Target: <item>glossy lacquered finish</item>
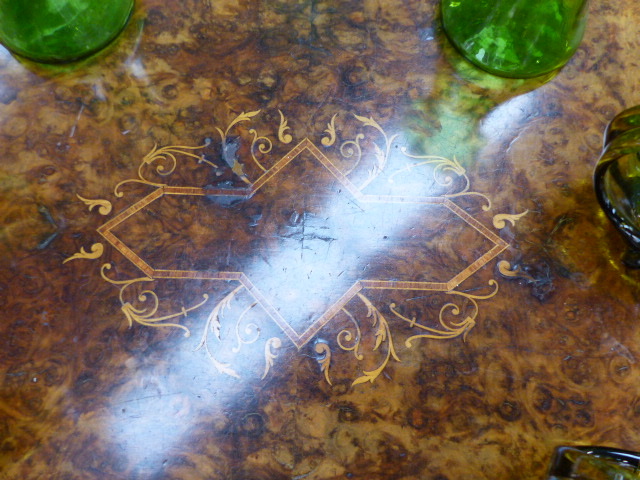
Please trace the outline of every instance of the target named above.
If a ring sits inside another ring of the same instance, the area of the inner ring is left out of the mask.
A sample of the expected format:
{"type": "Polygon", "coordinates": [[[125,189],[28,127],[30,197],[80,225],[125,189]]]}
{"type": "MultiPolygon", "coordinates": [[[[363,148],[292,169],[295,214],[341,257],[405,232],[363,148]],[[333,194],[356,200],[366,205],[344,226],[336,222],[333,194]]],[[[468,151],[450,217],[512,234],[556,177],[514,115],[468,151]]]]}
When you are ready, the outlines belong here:
{"type": "Polygon", "coordinates": [[[357,2],[166,2],[140,1],[124,34],[103,54],[74,66],[51,68],[18,61],[3,51],[0,57],[0,432],[0,479],[55,479],[536,479],[544,477],[554,446],[577,443],[640,450],[638,275],[619,261],[626,245],[598,207],[591,176],[601,151],[603,130],[616,113],[638,102],[637,28],[640,10],[632,0],[593,2],[583,45],[560,73],[532,80],[505,80],[480,72],[460,58],[441,30],[437,1],[357,2]]]}

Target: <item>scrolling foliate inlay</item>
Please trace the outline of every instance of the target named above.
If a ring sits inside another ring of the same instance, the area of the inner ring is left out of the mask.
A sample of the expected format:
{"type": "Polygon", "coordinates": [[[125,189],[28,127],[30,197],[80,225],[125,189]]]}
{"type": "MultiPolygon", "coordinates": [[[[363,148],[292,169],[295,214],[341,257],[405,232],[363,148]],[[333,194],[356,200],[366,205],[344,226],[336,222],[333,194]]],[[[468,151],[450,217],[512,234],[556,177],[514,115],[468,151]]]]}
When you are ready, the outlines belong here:
{"type": "MultiPolygon", "coordinates": [[[[457,159],[412,153],[372,117],[332,115],[317,145],[308,138],[296,139],[295,132],[282,111],[278,110],[279,122],[268,127],[253,124],[262,117],[260,111],[241,112],[224,127],[217,127],[219,144],[209,138],[204,146],[156,146],[141,160],[136,177],[117,183],[113,195],[120,200],[137,184],[153,191],[119,210],[96,231],[106,243],[141,271],[144,276],[117,280],[106,274],[113,266],[104,262],[99,273],[104,280],[118,288],[121,309],[130,326],[179,328],[189,337],[192,330],[180,321],[191,314],[204,328],[194,351],[204,351],[218,374],[241,379],[245,371],[238,362],[250,352],[260,358],[263,379],[274,369],[286,337],[298,350],[311,348],[320,374],[332,385],[337,367],[347,361],[354,363],[353,385],[374,381],[393,364],[402,364],[402,354],[424,341],[465,340],[478,321],[479,303],[499,294],[496,280],[468,285],[474,276],[508,248],[508,243],[469,210],[491,211],[493,207],[489,196],[472,190],[466,171],[457,159]],[[164,279],[218,281],[234,287],[221,298],[202,291],[200,299],[171,313],[162,313],[162,303],[154,288],[164,279]],[[190,260],[164,252],[165,246],[153,244],[168,228],[163,219],[182,218],[181,212],[190,220],[166,233],[174,243],[191,242],[195,233],[204,235],[191,255],[204,251],[203,258],[190,260]],[[205,168],[201,185],[176,185],[175,172],[192,172],[205,168]],[[234,186],[214,180],[225,169],[242,182],[234,186]],[[144,236],[156,218],[162,225],[144,236]],[[454,240],[462,235],[465,239],[458,251],[454,240]],[[171,215],[164,210],[167,204],[179,209],[171,215]],[[293,208],[292,190],[302,207],[293,208]],[[127,237],[129,231],[142,231],[142,236],[127,237]],[[436,233],[445,236],[438,242],[433,239],[436,233]],[[220,159],[211,161],[210,150],[220,159]],[[414,192],[407,185],[418,185],[414,192]]],[[[520,220],[527,213],[494,215],[492,225],[497,231],[520,220]]],[[[89,254],[84,249],[64,260],[97,259],[103,255],[103,245],[95,242],[89,254]]],[[[92,210],[98,206],[100,215],[110,215],[112,203],[106,200],[89,200],[77,195],[92,210]]],[[[508,261],[499,262],[500,274],[508,276],[508,261]]]]}
{"type": "Polygon", "coordinates": [[[102,256],[104,250],[104,246],[100,243],[96,243],[91,246],[91,252],[86,252],[83,247],[80,248],[80,252],[74,254],[66,259],[62,263],[64,264],[70,261],[78,259],[96,259],[102,256]]]}
{"type": "Polygon", "coordinates": [[[99,199],[86,199],[80,196],[81,195],[76,195],[80,200],[88,206],[90,211],[97,207],[100,214],[105,216],[112,212],[112,205],[110,201],[99,199]]]}

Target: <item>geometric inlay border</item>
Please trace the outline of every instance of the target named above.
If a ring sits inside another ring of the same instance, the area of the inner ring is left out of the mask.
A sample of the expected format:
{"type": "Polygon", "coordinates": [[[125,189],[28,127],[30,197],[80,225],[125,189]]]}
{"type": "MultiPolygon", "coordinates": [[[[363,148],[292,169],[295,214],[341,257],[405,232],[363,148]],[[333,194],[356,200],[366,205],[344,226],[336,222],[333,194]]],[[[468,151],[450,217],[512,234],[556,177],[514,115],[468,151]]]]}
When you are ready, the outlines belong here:
{"type": "MultiPolygon", "coordinates": [[[[460,322],[446,322],[446,312],[459,314],[457,305],[448,303],[442,307],[438,327],[429,327],[406,317],[391,304],[390,311],[397,318],[421,330],[407,339],[405,345],[410,348],[417,338],[448,339],[465,336],[475,324],[477,301],[490,298],[497,293],[497,283],[492,279],[489,284],[495,290],[484,296],[458,292],[456,288],[508,248],[509,244],[454,201],[457,196],[476,195],[487,201],[486,212],[492,204],[485,195],[469,191],[469,182],[462,167],[456,161],[433,156],[414,156],[404,152],[405,156],[424,164],[434,164],[436,173],[446,172],[464,178],[466,186],[457,192],[433,196],[376,195],[364,193],[365,189],[384,169],[394,137],[389,137],[373,119],[354,115],[363,126],[375,129],[384,139],[383,147],[375,145],[378,164],[363,184],[358,185],[310,140],[305,138],[267,169],[262,166],[253,152],[270,153],[272,145],[271,140],[252,131],[254,137],[251,145],[252,159],[263,170],[255,180],[249,180],[240,161],[229,165],[247,186],[240,189],[182,186],[172,186],[162,182],[148,181],[142,170],[158,160],[168,160],[174,163],[170,169],[158,168],[156,172],[165,177],[173,172],[177,163],[176,156],[185,155],[206,163],[210,162],[194,152],[200,147],[171,147],[155,148],[144,158],[139,170],[139,179],[120,182],[113,191],[117,197],[122,197],[121,187],[128,182],[142,183],[156,187],[152,193],[124,209],[97,229],[104,240],[140,270],[144,277],[127,280],[112,280],[107,274],[111,264],[104,264],[101,269],[102,278],[119,287],[122,310],[131,325],[180,327],[188,335],[190,331],[176,320],[208,302],[208,295],[204,293],[202,302],[169,315],[158,315],[160,301],[152,290],[145,290],[140,298],[151,301],[151,306],[136,307],[126,299],[126,290],[134,284],[169,279],[186,280],[190,279],[236,281],[240,286],[215,305],[207,321],[199,348],[205,348],[220,373],[240,377],[230,364],[217,360],[208,345],[208,332],[213,331],[220,341],[220,322],[224,310],[242,289],[251,296],[298,349],[304,347],[338,314],[348,314],[355,326],[354,334],[341,330],[342,339],[353,339],[352,345],[348,346],[338,337],[339,349],[353,352],[359,361],[362,357],[358,352],[361,333],[356,321],[346,307],[354,298],[366,305],[377,329],[375,350],[384,342],[388,345],[386,357],[377,369],[366,371],[355,380],[354,384],[375,380],[391,359],[399,360],[394,347],[388,321],[364,294],[368,290],[391,290],[439,292],[465,299],[475,307],[475,312],[460,322]],[[446,282],[423,282],[366,278],[359,279],[334,303],[301,333],[295,330],[244,272],[160,269],[150,265],[114,233],[114,229],[152,203],[165,196],[219,196],[249,199],[259,191],[285,167],[303,152],[309,153],[360,203],[408,203],[440,206],[449,210],[491,243],[491,248],[446,282]]],[[[331,347],[321,341],[315,345],[319,363],[326,379],[330,384],[331,347]]],[[[230,129],[240,123],[250,121],[260,111],[239,114],[224,131],[218,128],[224,149],[230,129]]],[[[274,351],[281,346],[281,341],[275,337],[267,340],[265,347],[265,376],[275,357],[274,351]]],[[[340,151],[345,158],[357,152],[359,163],[361,156],[360,141],[364,135],[358,135],[355,140],[344,141],[340,151]],[[348,155],[344,154],[345,146],[352,150],[348,155]]],[[[64,261],[99,258],[104,250],[103,244],[95,243],[88,254],[84,249],[64,261]]],[[[103,215],[109,214],[113,208],[107,200],[91,200],[78,196],[92,211],[95,207],[103,215]]],[[[494,215],[494,228],[502,228],[509,222],[514,225],[525,213],[517,215],[504,214],[494,215]]],[[[277,139],[285,145],[293,140],[284,116],[280,111],[281,121],[277,139]]],[[[333,116],[321,144],[330,148],[337,139],[333,116]]],[[[503,261],[500,266],[503,273],[508,271],[508,263],[503,261]]]]}

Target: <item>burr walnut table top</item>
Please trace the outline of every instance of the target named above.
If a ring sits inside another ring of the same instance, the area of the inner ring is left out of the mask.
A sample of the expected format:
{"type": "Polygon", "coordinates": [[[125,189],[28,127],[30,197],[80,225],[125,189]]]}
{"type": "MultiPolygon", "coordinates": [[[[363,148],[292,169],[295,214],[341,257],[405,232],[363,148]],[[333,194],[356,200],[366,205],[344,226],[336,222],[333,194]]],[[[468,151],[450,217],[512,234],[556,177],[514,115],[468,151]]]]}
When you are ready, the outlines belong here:
{"type": "Polygon", "coordinates": [[[98,56],[73,66],[43,67],[0,52],[0,479],[440,480],[542,478],[553,447],[562,444],[598,444],[640,451],[640,274],[619,262],[625,246],[597,206],[591,173],[601,150],[603,129],[615,113],[640,102],[638,61],[640,9],[635,0],[593,1],[584,42],[566,67],[554,74],[533,80],[502,79],[483,73],[464,61],[444,38],[437,1],[139,1],[124,35],[98,56]]]}

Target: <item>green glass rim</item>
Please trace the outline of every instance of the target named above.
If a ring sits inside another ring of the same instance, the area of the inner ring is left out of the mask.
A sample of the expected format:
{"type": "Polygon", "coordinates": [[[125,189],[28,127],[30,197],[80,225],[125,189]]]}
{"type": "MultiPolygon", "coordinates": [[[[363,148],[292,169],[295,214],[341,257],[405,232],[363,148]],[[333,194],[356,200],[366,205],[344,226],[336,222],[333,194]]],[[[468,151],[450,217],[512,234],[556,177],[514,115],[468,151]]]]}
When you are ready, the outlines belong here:
{"type": "Polygon", "coordinates": [[[74,62],[85,59],[107,48],[122,32],[126,27],[134,11],[135,4],[135,0],[130,0],[128,10],[124,16],[120,28],[116,29],[99,43],[77,54],[69,55],[62,54],[58,55],[48,53],[46,54],[39,54],[35,52],[25,50],[9,41],[2,41],[0,38],[0,44],[12,54],[18,57],[29,61],[46,64],[61,64],[74,62]]]}
{"type": "Polygon", "coordinates": [[[555,449],[549,469],[549,476],[572,478],[574,460],[569,456],[572,452],[581,456],[588,455],[598,458],[612,461],[624,466],[632,468],[634,473],[640,472],[640,454],[632,451],[602,446],[559,446],[555,449]]]}

